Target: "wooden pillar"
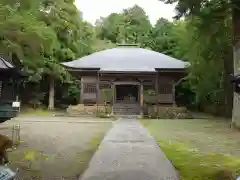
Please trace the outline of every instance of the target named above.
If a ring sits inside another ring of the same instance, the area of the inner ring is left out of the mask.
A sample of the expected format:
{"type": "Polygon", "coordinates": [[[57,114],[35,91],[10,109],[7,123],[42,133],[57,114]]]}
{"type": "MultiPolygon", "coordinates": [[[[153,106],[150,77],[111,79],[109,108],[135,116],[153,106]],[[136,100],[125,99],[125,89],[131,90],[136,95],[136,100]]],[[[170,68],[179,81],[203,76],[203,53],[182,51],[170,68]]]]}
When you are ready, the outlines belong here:
{"type": "Polygon", "coordinates": [[[49,95],[48,99],[49,97],[48,104],[48,110],[54,110],[55,100],[54,102],[55,98],[55,82],[54,78],[50,77],[49,82],[50,80],[49,85],[49,95]]]}
{"type": "Polygon", "coordinates": [[[112,97],[112,113],[110,114],[114,115],[114,111],[115,97],[115,88],[114,81],[111,81],[112,97]]]}
{"type": "Polygon", "coordinates": [[[143,112],[144,100],[144,92],[143,85],[143,81],[141,81],[140,86],[140,109],[141,107],[140,111],[140,115],[143,116],[143,112]]]}
{"type": "Polygon", "coordinates": [[[80,104],[83,104],[83,100],[84,90],[84,84],[81,78],[80,85],[80,97],[79,101],[80,99],[80,104]]]}
{"type": "Polygon", "coordinates": [[[112,85],[113,97],[113,104],[117,103],[116,102],[116,84],[115,86],[114,81],[112,81],[112,85]]]}
{"type": "Polygon", "coordinates": [[[172,80],[172,89],[173,103],[174,108],[176,106],[175,93],[175,89],[176,85],[175,87],[175,82],[176,81],[172,80]]]}
{"type": "Polygon", "coordinates": [[[98,108],[100,97],[100,85],[99,72],[97,73],[97,77],[96,90],[96,98],[97,110],[97,114],[98,112],[98,108]]]}
{"type": "Polygon", "coordinates": [[[155,89],[156,93],[156,101],[157,115],[157,119],[159,115],[159,81],[158,72],[156,72],[156,78],[155,85],[156,91],[155,89]]]}

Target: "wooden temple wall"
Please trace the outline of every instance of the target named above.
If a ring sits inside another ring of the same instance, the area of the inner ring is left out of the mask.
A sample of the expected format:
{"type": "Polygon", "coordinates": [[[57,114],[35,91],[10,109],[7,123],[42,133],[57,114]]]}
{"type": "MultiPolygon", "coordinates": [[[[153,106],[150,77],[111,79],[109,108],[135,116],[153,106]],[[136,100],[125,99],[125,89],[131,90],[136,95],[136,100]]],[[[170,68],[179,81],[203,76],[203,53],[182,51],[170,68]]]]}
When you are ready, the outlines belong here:
{"type": "Polygon", "coordinates": [[[141,83],[143,90],[144,103],[155,104],[159,103],[160,104],[175,104],[175,83],[174,78],[161,76],[157,77],[154,75],[149,76],[140,76],[134,80],[130,78],[125,77],[119,78],[115,76],[85,76],[81,77],[81,87],[80,104],[103,104],[106,102],[110,104],[114,103],[113,102],[114,90],[114,82],[121,81],[127,82],[138,81],[141,83]]]}

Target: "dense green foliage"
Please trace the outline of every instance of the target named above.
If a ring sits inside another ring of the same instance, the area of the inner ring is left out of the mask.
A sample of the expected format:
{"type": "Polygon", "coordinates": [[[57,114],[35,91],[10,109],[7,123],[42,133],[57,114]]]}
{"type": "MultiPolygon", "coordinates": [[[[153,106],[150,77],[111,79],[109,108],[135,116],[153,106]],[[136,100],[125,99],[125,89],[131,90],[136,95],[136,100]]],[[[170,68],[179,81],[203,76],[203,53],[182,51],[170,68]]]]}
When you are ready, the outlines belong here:
{"type": "MultiPolygon", "coordinates": [[[[74,80],[59,64],[62,62],[78,58],[96,51],[114,47],[120,43],[135,43],[140,45],[140,47],[151,49],[190,62],[192,65],[189,71],[189,75],[184,82],[178,88],[179,92],[177,97],[192,107],[218,114],[221,112],[229,116],[229,105],[232,104],[231,89],[228,82],[228,76],[233,70],[232,63],[226,63],[232,61],[231,38],[231,15],[228,2],[219,5],[217,0],[213,0],[203,6],[196,8],[189,14],[185,13],[191,5],[179,0],[179,4],[178,8],[180,16],[187,15],[185,20],[175,20],[171,22],[165,19],[160,18],[155,25],[151,24],[148,17],[142,8],[136,5],[131,8],[126,9],[120,13],[113,13],[108,16],[97,20],[95,26],[84,21],[80,13],[75,6],[73,0],[44,0],[38,1],[34,0],[30,1],[0,0],[0,20],[1,28],[0,32],[1,36],[0,42],[1,52],[10,56],[14,62],[21,62],[24,68],[29,74],[29,78],[22,83],[25,88],[21,95],[23,102],[29,104],[49,104],[51,110],[54,105],[54,97],[56,105],[62,104],[77,103],[79,92],[78,84],[74,80]]],[[[195,0],[190,2],[194,4],[195,0]]]]}
{"type": "MultiPolygon", "coordinates": [[[[29,78],[22,83],[26,90],[23,91],[27,94],[22,93],[22,99],[24,103],[28,103],[36,105],[40,105],[48,93],[48,86],[53,87],[54,80],[58,80],[61,85],[60,96],[64,96],[64,91],[67,90],[67,95],[76,95],[78,90],[70,75],[68,73],[60,64],[62,62],[74,59],[90,53],[92,52],[91,46],[94,32],[93,27],[81,18],[81,14],[77,9],[71,0],[60,0],[54,1],[50,0],[34,1],[5,1],[0,1],[1,7],[0,11],[1,17],[1,39],[0,43],[1,49],[1,53],[6,54],[16,63],[21,63],[23,66],[25,71],[28,72],[29,78]]],[[[54,93],[49,97],[49,101],[54,98],[54,93]]],[[[53,100],[51,105],[54,106],[53,100]]],[[[51,92],[54,92],[53,88],[51,92]]],[[[48,107],[51,109],[54,107],[48,107]]]]}
{"type": "MultiPolygon", "coordinates": [[[[202,48],[204,52],[200,53],[201,58],[203,57],[206,61],[205,66],[211,68],[211,66],[215,67],[217,64],[222,66],[222,74],[220,79],[223,80],[218,84],[219,88],[218,87],[219,91],[210,92],[209,97],[219,104],[223,102],[223,106],[225,110],[224,114],[230,117],[232,113],[233,97],[233,91],[232,86],[230,83],[230,74],[232,74],[234,70],[233,65],[233,47],[239,39],[239,28],[240,23],[239,19],[240,15],[240,2],[237,0],[212,0],[208,1],[202,0],[160,0],[166,3],[176,3],[176,7],[177,13],[176,18],[178,19],[182,17],[185,17],[192,20],[193,26],[190,27],[195,27],[195,36],[193,37],[198,37],[199,42],[203,41],[210,49],[206,47],[202,48]],[[223,101],[219,100],[219,97],[223,97],[223,101]],[[211,65],[209,66],[209,60],[211,60],[211,65]],[[212,62],[213,59],[216,62],[212,62]]],[[[205,88],[210,86],[205,85],[204,88],[208,92],[208,88],[205,88]]],[[[199,43],[198,48],[203,44],[199,43]]],[[[208,81],[204,81],[204,85],[205,83],[208,81]]]]}

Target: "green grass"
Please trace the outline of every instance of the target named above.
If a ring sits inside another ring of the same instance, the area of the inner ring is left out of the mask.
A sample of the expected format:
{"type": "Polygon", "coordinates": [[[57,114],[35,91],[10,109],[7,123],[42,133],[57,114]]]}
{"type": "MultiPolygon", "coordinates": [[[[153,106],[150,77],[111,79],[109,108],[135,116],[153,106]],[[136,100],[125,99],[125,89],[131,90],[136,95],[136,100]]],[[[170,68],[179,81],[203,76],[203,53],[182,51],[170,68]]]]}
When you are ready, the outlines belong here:
{"type": "Polygon", "coordinates": [[[78,168],[79,174],[82,174],[88,167],[90,161],[93,155],[99,146],[104,136],[104,134],[101,134],[96,136],[88,143],[87,148],[87,149],[83,151],[76,154],[76,159],[79,163],[80,161],[80,165],[79,167],[81,168],[78,168]]]}
{"type": "Polygon", "coordinates": [[[39,109],[27,108],[23,108],[25,109],[21,109],[20,115],[23,116],[33,115],[40,116],[50,116],[54,114],[54,111],[50,111],[46,109],[39,109]]]}
{"type": "Polygon", "coordinates": [[[179,171],[182,180],[229,180],[225,177],[223,178],[220,172],[229,173],[233,176],[240,175],[240,133],[229,129],[229,124],[223,121],[209,120],[142,120],[143,125],[146,127],[155,138],[157,142],[168,158],[179,171]]]}

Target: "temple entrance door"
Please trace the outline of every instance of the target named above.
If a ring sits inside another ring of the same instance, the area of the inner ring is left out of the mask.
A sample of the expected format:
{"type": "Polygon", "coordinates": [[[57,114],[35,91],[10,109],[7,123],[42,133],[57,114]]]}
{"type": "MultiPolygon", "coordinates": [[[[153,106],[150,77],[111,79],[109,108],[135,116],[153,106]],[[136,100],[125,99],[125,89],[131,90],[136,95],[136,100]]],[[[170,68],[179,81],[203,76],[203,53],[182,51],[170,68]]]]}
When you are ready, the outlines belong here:
{"type": "Polygon", "coordinates": [[[122,84],[117,84],[119,85],[115,85],[115,102],[113,106],[113,112],[114,114],[123,115],[139,115],[140,113],[140,85],[122,84]]]}
{"type": "Polygon", "coordinates": [[[139,86],[137,85],[116,85],[116,102],[128,103],[132,104],[130,103],[138,103],[139,101],[139,86]]]}

